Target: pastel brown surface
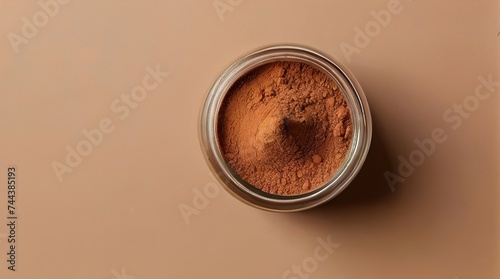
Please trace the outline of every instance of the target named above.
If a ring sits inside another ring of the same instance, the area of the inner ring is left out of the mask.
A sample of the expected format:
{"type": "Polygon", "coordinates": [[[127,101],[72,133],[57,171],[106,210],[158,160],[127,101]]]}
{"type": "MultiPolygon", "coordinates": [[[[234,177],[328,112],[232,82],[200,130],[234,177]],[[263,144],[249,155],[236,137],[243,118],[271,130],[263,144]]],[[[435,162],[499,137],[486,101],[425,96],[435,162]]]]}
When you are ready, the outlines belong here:
{"type": "Polygon", "coordinates": [[[500,102],[500,87],[495,85],[487,98],[455,131],[442,114],[475,93],[479,75],[500,83],[500,2],[494,1],[399,1],[404,10],[358,51],[346,58],[340,45],[344,42],[355,46],[356,27],[363,29],[390,1],[242,1],[220,21],[211,1],[68,1],[27,44],[21,43],[15,54],[7,36],[11,31],[22,36],[23,16],[32,21],[34,14],[43,11],[39,4],[55,1],[0,1],[0,126],[2,130],[0,140],[0,279],[84,279],[231,278],[246,279],[265,278],[420,279],[500,279],[500,102]],[[374,124],[372,146],[360,173],[344,191],[327,204],[304,212],[283,214],[261,211],[242,203],[221,189],[209,198],[204,191],[216,183],[203,157],[197,133],[200,109],[210,87],[222,71],[244,53],[279,42],[294,42],[313,47],[341,60],[361,84],[369,102],[374,124]],[[59,183],[50,163],[65,162],[66,148],[86,139],[80,131],[96,129],[101,119],[111,117],[116,128],[59,183]],[[407,159],[417,147],[414,141],[429,138],[434,128],[443,128],[448,138],[392,192],[384,176],[385,170],[398,174],[399,155],[407,159]],[[7,181],[7,167],[11,163],[18,167],[19,270],[15,272],[8,270],[7,181]],[[122,120],[110,108],[110,103],[143,83],[147,66],[172,73],[122,120]],[[318,238],[328,240],[341,245],[312,271],[301,276],[289,271],[314,256],[318,238]],[[183,217],[178,206],[187,205],[196,213],[183,217]]]}

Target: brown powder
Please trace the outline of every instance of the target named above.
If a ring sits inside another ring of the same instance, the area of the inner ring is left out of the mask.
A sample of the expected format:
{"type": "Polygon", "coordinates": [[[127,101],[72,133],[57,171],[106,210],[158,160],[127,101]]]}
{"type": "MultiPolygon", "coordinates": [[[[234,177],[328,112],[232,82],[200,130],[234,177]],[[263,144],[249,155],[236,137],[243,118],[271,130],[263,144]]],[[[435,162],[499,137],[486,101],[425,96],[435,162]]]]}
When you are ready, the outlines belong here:
{"type": "Polygon", "coordinates": [[[349,109],[345,99],[334,80],[315,68],[301,62],[280,61],[263,65],[240,78],[231,88],[223,101],[217,123],[217,136],[223,156],[234,171],[244,180],[265,192],[280,195],[299,195],[315,189],[328,181],[345,158],[350,145],[352,134],[352,126],[349,109]]]}

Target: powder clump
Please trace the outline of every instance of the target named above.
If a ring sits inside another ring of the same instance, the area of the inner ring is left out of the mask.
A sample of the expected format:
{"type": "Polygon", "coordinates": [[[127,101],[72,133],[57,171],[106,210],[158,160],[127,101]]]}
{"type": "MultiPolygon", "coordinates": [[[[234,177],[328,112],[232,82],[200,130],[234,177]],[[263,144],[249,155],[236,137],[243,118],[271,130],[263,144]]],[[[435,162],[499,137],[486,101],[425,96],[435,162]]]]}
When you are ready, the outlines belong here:
{"type": "Polygon", "coordinates": [[[265,192],[280,195],[299,195],[315,189],[328,181],[343,161],[348,151],[352,135],[352,125],[348,105],[336,82],[321,71],[305,63],[288,61],[280,61],[262,65],[243,76],[232,86],[224,99],[218,116],[217,127],[217,137],[224,158],[235,172],[244,180],[265,192]]]}

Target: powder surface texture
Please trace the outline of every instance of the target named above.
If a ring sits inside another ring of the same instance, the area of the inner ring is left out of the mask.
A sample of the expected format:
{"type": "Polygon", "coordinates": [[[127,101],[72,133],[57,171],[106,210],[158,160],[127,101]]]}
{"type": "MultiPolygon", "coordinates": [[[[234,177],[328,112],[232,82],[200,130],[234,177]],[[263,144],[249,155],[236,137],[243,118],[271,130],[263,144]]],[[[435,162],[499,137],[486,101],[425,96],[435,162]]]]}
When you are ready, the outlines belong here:
{"type": "Polygon", "coordinates": [[[289,61],[280,61],[266,64],[251,71],[238,80],[230,89],[224,99],[218,116],[217,127],[217,137],[223,156],[230,166],[242,179],[265,192],[278,195],[300,195],[315,189],[327,182],[342,163],[349,149],[352,136],[352,124],[348,105],[336,82],[321,71],[305,63],[289,61]]]}

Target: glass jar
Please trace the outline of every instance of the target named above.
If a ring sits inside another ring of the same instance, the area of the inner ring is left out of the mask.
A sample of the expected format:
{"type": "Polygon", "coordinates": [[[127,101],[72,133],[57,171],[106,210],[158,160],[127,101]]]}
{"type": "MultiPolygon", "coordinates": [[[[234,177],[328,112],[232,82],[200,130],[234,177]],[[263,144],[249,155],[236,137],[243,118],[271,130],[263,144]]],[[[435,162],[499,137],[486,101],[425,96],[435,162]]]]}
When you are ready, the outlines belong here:
{"type": "Polygon", "coordinates": [[[225,70],[212,86],[205,100],[200,117],[200,141],[202,150],[207,163],[216,178],[231,195],[248,204],[261,209],[280,212],[290,212],[308,209],[328,201],[337,195],[349,185],[361,168],[369,150],[372,133],[372,124],[368,104],[361,87],[350,71],[337,60],[310,48],[288,45],[277,45],[256,50],[240,58],[225,70]],[[328,181],[323,185],[309,192],[294,196],[285,196],[266,193],[244,181],[229,165],[223,157],[217,137],[217,122],[221,104],[232,85],[243,76],[252,70],[262,65],[277,61],[294,61],[308,64],[320,70],[336,81],[347,102],[350,109],[353,130],[350,148],[343,162],[328,181]]]}

